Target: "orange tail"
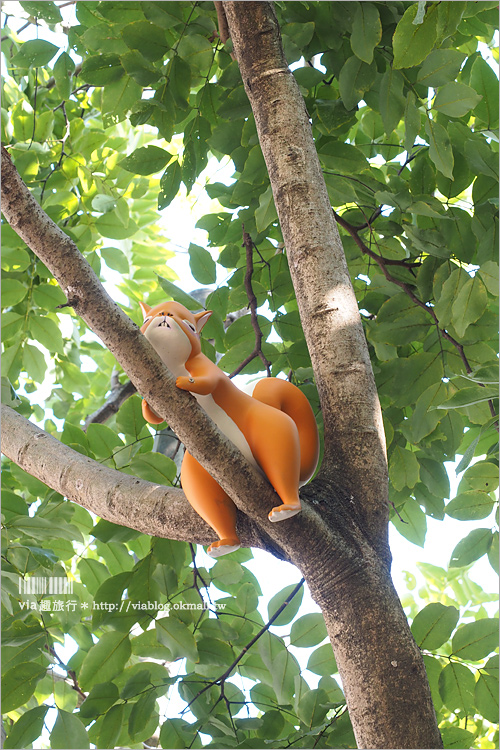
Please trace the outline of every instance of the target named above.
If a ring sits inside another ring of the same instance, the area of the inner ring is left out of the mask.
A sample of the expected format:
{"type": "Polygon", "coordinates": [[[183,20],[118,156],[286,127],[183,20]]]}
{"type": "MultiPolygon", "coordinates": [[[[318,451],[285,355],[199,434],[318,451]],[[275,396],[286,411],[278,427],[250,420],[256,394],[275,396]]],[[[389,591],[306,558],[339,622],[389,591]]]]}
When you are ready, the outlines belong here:
{"type": "Polygon", "coordinates": [[[285,413],[292,418],[297,427],[299,436],[301,461],[300,466],[300,481],[301,485],[307,482],[315,471],[319,457],[319,437],[316,422],[313,411],[306,397],[298,388],[288,381],[277,378],[266,378],[259,381],[254,388],[252,396],[261,402],[269,405],[285,413]]]}

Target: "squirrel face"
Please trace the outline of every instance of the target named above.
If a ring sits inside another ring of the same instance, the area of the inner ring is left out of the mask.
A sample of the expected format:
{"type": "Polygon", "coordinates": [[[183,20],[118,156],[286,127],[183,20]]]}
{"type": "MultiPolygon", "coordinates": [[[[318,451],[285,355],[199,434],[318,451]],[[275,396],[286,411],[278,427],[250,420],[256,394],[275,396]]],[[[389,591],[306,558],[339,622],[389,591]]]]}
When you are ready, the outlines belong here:
{"type": "Polygon", "coordinates": [[[182,305],[176,302],[169,302],[161,303],[152,308],[141,301],[140,305],[143,312],[144,320],[141,330],[146,336],[167,366],[173,372],[185,364],[187,360],[201,352],[200,335],[201,330],[211,315],[211,311],[204,311],[194,314],[182,305]]]}

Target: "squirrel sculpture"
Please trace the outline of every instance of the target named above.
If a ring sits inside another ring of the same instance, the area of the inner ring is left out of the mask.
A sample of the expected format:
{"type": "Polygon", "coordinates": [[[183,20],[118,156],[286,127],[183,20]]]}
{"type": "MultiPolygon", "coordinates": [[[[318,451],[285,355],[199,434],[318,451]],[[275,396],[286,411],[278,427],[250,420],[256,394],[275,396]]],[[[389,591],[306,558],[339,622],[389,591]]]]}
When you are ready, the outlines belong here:
{"type": "MultiPolygon", "coordinates": [[[[193,394],[201,406],[229,439],[236,445],[251,464],[265,474],[277,493],[282,503],[271,510],[267,518],[273,522],[284,520],[300,512],[301,508],[298,489],[310,479],[316,469],[319,453],[319,439],[314,413],[305,395],[290,382],[276,378],[266,378],[257,382],[251,396],[238,389],[228,376],[201,351],[200,332],[213,312],[205,311],[194,314],[178,302],[170,301],[152,307],[140,302],[144,320],[141,330],[176,378],[176,386],[193,394]]],[[[206,553],[213,557],[218,557],[238,549],[241,543],[236,530],[236,507],[230,497],[201,465],[186,450],[181,467],[181,485],[190,504],[218,535],[219,539],[210,545],[206,553]]],[[[163,421],[143,399],[142,406],[143,417],[150,423],[159,424],[163,421]]]]}

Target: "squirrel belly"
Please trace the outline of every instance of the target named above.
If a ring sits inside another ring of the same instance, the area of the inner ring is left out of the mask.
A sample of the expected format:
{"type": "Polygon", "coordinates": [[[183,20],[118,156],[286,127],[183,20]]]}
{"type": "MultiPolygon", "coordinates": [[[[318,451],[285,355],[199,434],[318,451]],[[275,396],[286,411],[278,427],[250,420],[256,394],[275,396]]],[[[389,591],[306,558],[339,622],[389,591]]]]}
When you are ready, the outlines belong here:
{"type": "MultiPolygon", "coordinates": [[[[238,389],[225,373],[201,352],[200,331],[212,312],[192,313],[177,302],[165,302],[153,308],[141,303],[145,321],[141,329],[176,378],[176,386],[192,393],[206,412],[222,431],[238,448],[252,465],[264,473],[276,491],[282,504],[272,509],[268,517],[271,522],[284,520],[301,511],[298,487],[308,481],[315,471],[319,455],[319,440],[315,418],[308,400],[298,388],[289,382],[278,378],[266,378],[257,382],[251,396],[238,389]]],[[[240,543],[236,530],[236,509],[233,502],[212,477],[190,454],[186,452],[181,469],[181,482],[187,498],[193,507],[215,531],[220,538],[208,548],[208,553],[215,557],[237,549],[240,543]]],[[[143,400],[143,416],[152,423],[161,419],[143,400]]]]}

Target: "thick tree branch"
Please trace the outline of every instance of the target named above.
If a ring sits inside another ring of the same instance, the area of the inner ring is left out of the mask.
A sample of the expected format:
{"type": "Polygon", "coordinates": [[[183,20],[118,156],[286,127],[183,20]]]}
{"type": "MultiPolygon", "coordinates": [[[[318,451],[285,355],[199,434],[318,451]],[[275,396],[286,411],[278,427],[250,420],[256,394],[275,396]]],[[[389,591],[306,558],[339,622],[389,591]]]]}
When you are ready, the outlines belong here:
{"type": "MultiPolygon", "coordinates": [[[[189,504],[182,490],[155,484],[104,466],[96,461],[79,453],[42,430],[9,407],[2,404],[1,413],[2,420],[1,449],[4,454],[26,471],[69,499],[81,505],[98,516],[113,523],[126,526],[147,534],[201,544],[208,544],[213,541],[214,533],[189,504]]],[[[244,545],[266,548],[259,538],[258,528],[241,512],[238,516],[238,530],[244,545]]]]}
{"type": "Polygon", "coordinates": [[[387,491],[387,468],[381,412],[366,342],[338,231],[332,212],[303,99],[283,53],[278,23],[271,2],[246,2],[244,14],[241,3],[225,0],[223,4],[244,85],[254,113],[260,143],[269,174],[305,336],[310,353],[323,412],[325,428],[325,452],[322,470],[341,486],[348,487],[361,506],[373,533],[372,538],[385,539],[388,514],[387,491]]]}

